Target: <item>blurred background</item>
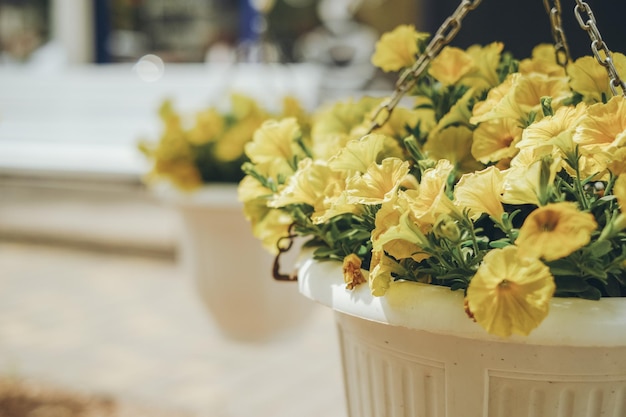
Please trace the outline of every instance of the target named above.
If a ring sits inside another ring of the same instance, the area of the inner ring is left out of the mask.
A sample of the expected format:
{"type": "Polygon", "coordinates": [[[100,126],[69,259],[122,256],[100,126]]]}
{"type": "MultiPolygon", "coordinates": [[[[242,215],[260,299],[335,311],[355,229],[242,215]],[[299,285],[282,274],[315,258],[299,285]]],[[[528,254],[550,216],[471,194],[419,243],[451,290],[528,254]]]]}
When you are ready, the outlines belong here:
{"type": "MultiPolygon", "coordinates": [[[[137,140],[159,136],[158,106],[166,98],[172,98],[183,112],[221,103],[231,90],[243,90],[271,108],[282,94],[296,96],[308,111],[330,100],[367,94],[386,95],[393,89],[394,78],[375,70],[369,60],[379,35],[401,24],[413,24],[420,30],[433,33],[459,3],[453,0],[0,0],[0,416],[19,416],[19,410],[41,410],[37,416],[92,415],[67,413],[74,407],[97,407],[116,416],[128,407],[132,415],[149,415],[256,416],[345,416],[339,354],[331,311],[317,307],[298,329],[266,343],[240,343],[224,338],[197,298],[180,263],[180,218],[174,209],[158,200],[141,182],[149,166],[137,147],[137,140]],[[58,402],[42,406],[28,399],[48,392],[58,402]]],[[[484,0],[480,7],[468,15],[454,44],[461,47],[500,40],[519,57],[527,57],[538,42],[552,43],[549,20],[542,2],[484,0]]],[[[626,51],[625,4],[589,1],[606,44],[615,52],[626,51]]],[[[573,16],[574,1],[562,2],[564,26],[574,57],[588,54],[590,41],[573,16]]]]}

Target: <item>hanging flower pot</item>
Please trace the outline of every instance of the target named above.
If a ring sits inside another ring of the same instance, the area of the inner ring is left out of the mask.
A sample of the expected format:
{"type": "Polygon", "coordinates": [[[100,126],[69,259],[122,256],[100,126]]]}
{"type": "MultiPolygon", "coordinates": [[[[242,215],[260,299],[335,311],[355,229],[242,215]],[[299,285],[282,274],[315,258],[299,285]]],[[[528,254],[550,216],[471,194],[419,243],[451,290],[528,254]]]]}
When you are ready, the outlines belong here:
{"type": "MultiPolygon", "coordinates": [[[[243,167],[247,175],[240,183],[240,196],[250,209],[265,204],[250,217],[259,239],[276,238],[272,216],[289,216],[289,234],[306,238],[309,255],[299,267],[298,279],[301,293],[336,310],[350,417],[408,416],[483,417],[623,416],[626,411],[626,138],[626,86],[615,69],[626,69],[626,55],[615,53],[612,60],[599,63],[602,53],[569,61],[559,45],[538,45],[530,58],[516,60],[500,41],[463,49],[445,46],[458,31],[461,19],[481,2],[464,0],[433,38],[405,24],[382,36],[371,61],[385,71],[401,71],[395,91],[386,101],[368,97],[325,105],[313,114],[311,126],[301,126],[293,117],[262,124],[246,151],[251,161],[243,167]],[[396,107],[405,93],[414,104],[396,107]]],[[[611,52],[595,38],[591,47],[611,52]]],[[[551,9],[555,29],[560,23],[551,9]]],[[[595,25],[590,12],[586,26],[595,25]]]]}
{"type": "MultiPolygon", "coordinates": [[[[171,100],[165,100],[158,110],[164,128],[158,141],[141,141],[138,147],[152,163],[151,169],[145,178],[147,185],[163,202],[172,206],[180,213],[181,229],[179,257],[185,272],[192,280],[195,290],[215,323],[226,336],[239,341],[263,341],[283,334],[299,326],[311,310],[313,305],[300,297],[295,286],[269,280],[273,258],[252,235],[251,226],[244,220],[243,205],[238,201],[236,185],[243,175],[241,167],[247,160],[243,149],[251,141],[254,131],[266,119],[277,116],[264,109],[257,100],[239,93],[231,93],[230,108],[226,110],[216,106],[200,109],[194,115],[182,114],[176,110],[171,100]]],[[[284,96],[281,116],[292,115],[305,121],[306,115],[296,99],[284,96]]]]}
{"type": "Polygon", "coordinates": [[[340,262],[314,260],[310,253],[302,259],[298,276],[300,292],[306,297],[333,309],[338,326],[347,403],[350,417],[418,416],[511,417],[543,416],[552,417],[622,416],[626,407],[626,301],[620,297],[595,301],[576,299],[553,299],[548,317],[527,337],[502,338],[487,334],[479,325],[468,319],[462,308],[464,294],[442,287],[408,282],[392,284],[385,297],[374,297],[367,286],[347,290],[340,262]]]}
{"type": "Polygon", "coordinates": [[[301,326],[308,317],[314,304],[298,295],[297,285],[273,281],[270,274],[273,258],[252,235],[249,224],[243,216],[242,205],[237,199],[237,188],[231,184],[220,185],[215,184],[205,186],[190,193],[186,193],[172,189],[159,190],[159,197],[180,212],[181,228],[179,255],[180,263],[186,276],[190,278],[195,290],[211,318],[224,335],[235,340],[247,342],[262,341],[285,335],[301,326]]]}

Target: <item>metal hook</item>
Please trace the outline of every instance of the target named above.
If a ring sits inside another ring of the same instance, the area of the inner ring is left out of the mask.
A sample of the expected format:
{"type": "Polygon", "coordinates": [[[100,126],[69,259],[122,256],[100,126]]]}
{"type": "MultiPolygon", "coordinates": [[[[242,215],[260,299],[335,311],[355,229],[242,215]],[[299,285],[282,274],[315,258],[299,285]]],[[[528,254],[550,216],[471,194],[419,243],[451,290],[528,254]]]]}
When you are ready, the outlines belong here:
{"type": "Polygon", "coordinates": [[[289,227],[288,231],[288,235],[280,238],[277,243],[277,247],[278,251],[274,259],[272,271],[273,278],[278,281],[297,281],[298,277],[297,270],[289,274],[284,274],[280,272],[280,256],[284,253],[289,251],[292,247],[294,242],[294,238],[298,236],[293,232],[296,223],[292,223],[289,227]],[[287,245],[283,247],[282,243],[285,241],[288,241],[287,245]]]}

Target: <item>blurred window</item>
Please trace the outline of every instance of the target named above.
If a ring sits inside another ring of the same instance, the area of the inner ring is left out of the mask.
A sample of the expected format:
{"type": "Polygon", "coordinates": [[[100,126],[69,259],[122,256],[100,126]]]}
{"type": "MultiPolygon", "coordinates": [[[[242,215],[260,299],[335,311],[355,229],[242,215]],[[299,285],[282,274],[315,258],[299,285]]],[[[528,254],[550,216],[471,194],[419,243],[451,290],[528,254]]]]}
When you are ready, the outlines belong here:
{"type": "Polygon", "coordinates": [[[29,61],[40,47],[49,40],[50,0],[32,0],[28,1],[18,0],[0,0],[0,64],[19,64],[29,61]]]}

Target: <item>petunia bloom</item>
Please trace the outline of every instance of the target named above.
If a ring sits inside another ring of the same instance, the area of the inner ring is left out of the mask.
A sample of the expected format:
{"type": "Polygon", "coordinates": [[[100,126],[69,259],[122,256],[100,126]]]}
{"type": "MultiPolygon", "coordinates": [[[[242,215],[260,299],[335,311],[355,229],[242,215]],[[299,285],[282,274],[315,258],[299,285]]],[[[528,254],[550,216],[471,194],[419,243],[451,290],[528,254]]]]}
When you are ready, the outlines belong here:
{"type": "Polygon", "coordinates": [[[481,214],[485,213],[492,217],[495,221],[500,221],[504,210],[502,203],[502,194],[504,190],[504,174],[497,168],[492,166],[480,171],[463,175],[458,182],[454,191],[454,203],[463,209],[469,209],[469,214],[471,218],[475,220],[479,218],[481,214]]]}
{"type": "Polygon", "coordinates": [[[456,47],[446,46],[432,61],[428,73],[445,85],[454,85],[465,75],[472,70],[474,66],[474,62],[471,56],[465,51],[456,47]]]}
{"type": "Polygon", "coordinates": [[[331,169],[336,170],[354,171],[364,173],[369,168],[372,163],[376,163],[379,155],[383,149],[386,136],[379,134],[371,134],[358,139],[349,141],[341,151],[329,160],[329,165],[331,169]]]}
{"type": "Polygon", "coordinates": [[[466,304],[475,321],[490,333],[503,337],[508,337],[513,334],[527,335],[540,324],[548,314],[551,300],[555,290],[555,285],[553,277],[548,267],[538,259],[523,257],[515,246],[508,246],[501,249],[494,249],[485,256],[481,265],[472,279],[467,289],[466,304]]]}
{"type": "Polygon", "coordinates": [[[535,72],[545,74],[551,76],[565,76],[565,71],[563,67],[557,63],[554,45],[550,44],[540,44],[533,48],[530,59],[524,59],[520,61],[519,68],[519,72],[525,74],[535,72]]]}
{"type": "Polygon", "coordinates": [[[547,205],[536,209],[527,217],[519,231],[518,237],[515,243],[524,255],[540,258],[550,261],[565,257],[588,244],[591,239],[591,235],[598,227],[594,217],[591,213],[580,211],[575,203],[569,202],[561,202],[547,205]]]}
{"type": "Polygon", "coordinates": [[[373,65],[380,68],[385,72],[396,71],[409,66],[415,62],[418,52],[418,42],[427,40],[429,34],[418,32],[413,25],[400,25],[390,32],[385,33],[376,44],[375,51],[371,60],[373,65]]]}
{"type": "Polygon", "coordinates": [[[295,139],[301,134],[300,128],[295,118],[288,118],[280,120],[269,120],[263,123],[259,129],[255,131],[252,141],[247,143],[245,147],[245,152],[253,163],[263,163],[265,162],[286,165],[293,161],[296,156],[303,156],[302,151],[296,146],[295,139]]]}
{"type": "Polygon", "coordinates": [[[515,146],[520,140],[522,135],[522,130],[518,122],[512,119],[498,119],[480,123],[473,133],[473,139],[471,148],[471,152],[474,158],[483,163],[498,162],[502,160],[510,159],[515,156],[518,150],[515,146]]]}
{"type": "Polygon", "coordinates": [[[409,175],[409,162],[396,158],[386,158],[380,164],[372,163],[363,175],[357,175],[350,177],[347,181],[346,189],[349,202],[356,204],[381,204],[391,200],[397,191],[407,175],[409,175]]]}
{"type": "MultiPolygon", "coordinates": [[[[584,102],[589,104],[602,102],[612,95],[607,71],[603,66],[599,64],[595,57],[591,56],[582,56],[567,66],[567,71],[570,78],[570,85],[572,89],[582,95],[584,102]]],[[[626,56],[617,52],[612,55],[614,64],[618,73],[622,74],[626,69],[626,56]]]]}
{"type": "Polygon", "coordinates": [[[618,202],[618,204],[622,213],[626,213],[626,174],[621,174],[616,180],[613,188],[613,192],[618,202]]]}
{"type": "Polygon", "coordinates": [[[581,146],[581,152],[593,153],[599,151],[613,152],[620,147],[626,147],[626,98],[620,95],[612,98],[605,104],[601,103],[592,105],[588,107],[586,115],[581,118],[574,135],[574,141],[581,146]]]}

